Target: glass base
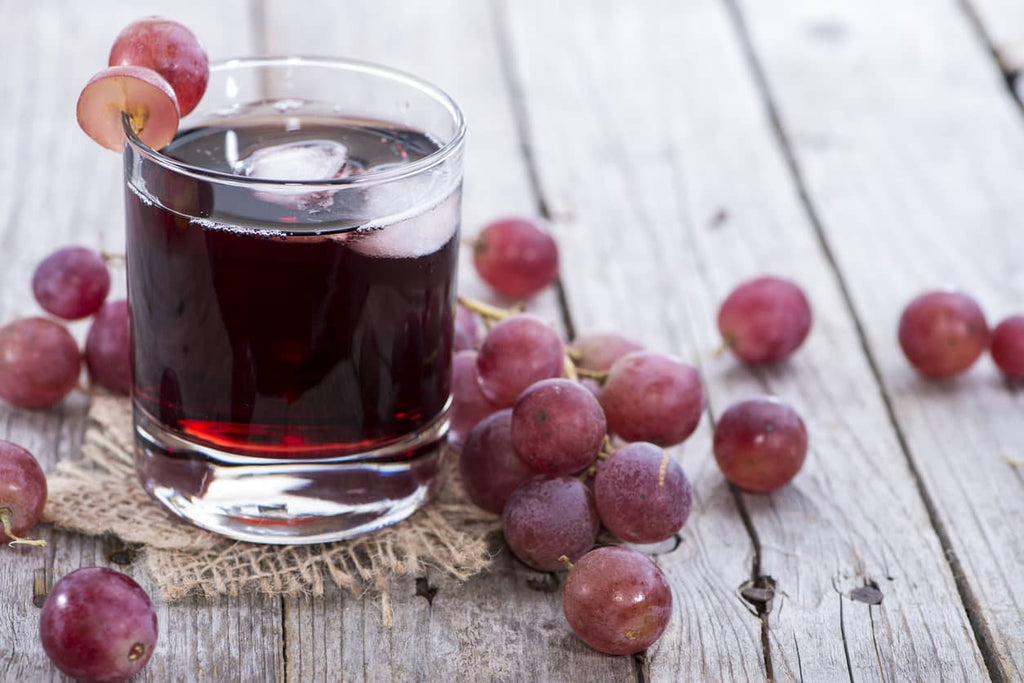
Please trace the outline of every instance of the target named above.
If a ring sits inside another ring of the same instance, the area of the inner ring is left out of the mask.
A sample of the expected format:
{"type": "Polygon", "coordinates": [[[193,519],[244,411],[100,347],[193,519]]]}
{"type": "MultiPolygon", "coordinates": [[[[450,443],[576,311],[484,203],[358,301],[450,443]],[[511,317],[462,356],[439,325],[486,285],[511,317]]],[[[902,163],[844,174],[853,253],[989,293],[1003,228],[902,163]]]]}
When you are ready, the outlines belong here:
{"type": "Polygon", "coordinates": [[[448,424],[447,411],[418,432],[374,451],[332,459],[300,460],[269,459],[239,456],[184,439],[180,434],[168,431],[137,407],[135,411],[136,469],[144,488],[175,515],[202,528],[238,540],[268,544],[303,544],[336,541],[358,536],[398,522],[422,507],[440,488],[442,481],[442,460],[448,424]]]}

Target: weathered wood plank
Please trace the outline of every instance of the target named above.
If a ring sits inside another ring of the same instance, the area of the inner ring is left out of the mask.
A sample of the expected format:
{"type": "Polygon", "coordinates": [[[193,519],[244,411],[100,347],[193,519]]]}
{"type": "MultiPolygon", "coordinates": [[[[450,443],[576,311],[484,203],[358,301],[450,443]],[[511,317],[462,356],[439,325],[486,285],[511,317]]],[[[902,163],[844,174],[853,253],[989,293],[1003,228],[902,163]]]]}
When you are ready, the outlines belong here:
{"type": "MultiPolygon", "coordinates": [[[[0,6],[0,39],[6,47],[0,86],[6,105],[0,112],[0,217],[0,235],[5,261],[0,277],[0,321],[38,312],[30,291],[30,277],[36,263],[56,246],[77,243],[113,251],[123,251],[123,213],[121,159],[87,139],[75,123],[75,101],[90,74],[105,66],[110,44],[120,28],[136,17],[169,12],[166,2],[120,0],[103,3],[6,3],[0,6]]],[[[156,653],[139,680],[269,680],[280,676],[282,668],[280,599],[244,596],[211,601],[192,599],[171,606],[156,600],[161,633],[156,653]]],[[[46,551],[0,550],[0,619],[6,636],[0,640],[0,680],[31,681],[60,678],[43,653],[38,640],[38,610],[33,604],[33,580],[37,571],[58,578],[78,567],[94,565],[118,567],[106,557],[112,548],[102,540],[43,530],[51,545],[46,551]]],[[[59,459],[78,457],[88,402],[83,395],[74,395],[51,411],[31,412],[0,405],[0,435],[27,446],[48,468],[59,459]]],[[[215,57],[251,50],[249,3],[242,0],[212,4],[191,0],[175,3],[172,16],[195,29],[215,57]]],[[[156,598],[156,589],[139,566],[120,567],[136,578],[156,598]]],[[[115,293],[124,296],[123,277],[115,277],[115,293]]],[[[73,326],[79,337],[84,336],[85,322],[73,326]]]]}
{"type": "MultiPolygon", "coordinates": [[[[946,534],[951,559],[962,571],[960,586],[992,676],[1016,680],[1024,675],[1024,581],[1019,570],[1024,548],[1021,528],[1024,481],[1006,459],[1021,453],[1020,393],[1004,384],[987,358],[966,376],[946,382],[928,382],[911,371],[894,340],[902,305],[923,289],[945,286],[961,287],[977,297],[994,321],[1018,309],[1024,297],[1024,271],[1019,267],[1024,241],[1018,218],[1024,211],[1024,123],[988,53],[958,3],[948,0],[915,3],[806,1],[792,0],[770,7],[758,2],[740,2],[756,57],[760,61],[807,191],[863,326],[866,342],[909,452],[933,506],[937,527],[946,534]]],[[[876,524],[894,525],[894,510],[876,517],[876,524]]],[[[875,486],[890,484],[875,474],[875,486]]]]}
{"type": "MultiPolygon", "coordinates": [[[[703,367],[713,414],[740,397],[771,391],[795,405],[808,424],[813,448],[803,472],[793,485],[770,496],[742,496],[760,542],[760,573],[777,581],[767,634],[774,674],[779,679],[836,680],[846,677],[875,680],[983,677],[984,667],[950,571],[881,400],[836,279],[791,179],[724,4],[709,1],[604,4],[601,11],[586,12],[583,3],[507,3],[514,47],[544,199],[557,216],[569,300],[580,329],[620,329],[645,338],[654,347],[691,357],[703,367]],[[806,286],[818,317],[810,341],[790,362],[762,372],[742,368],[732,357],[709,358],[718,341],[715,325],[716,306],[739,280],[764,272],[785,274],[806,286]],[[885,599],[877,608],[848,600],[850,590],[869,581],[878,582],[885,599]]],[[[721,542],[741,522],[711,457],[707,428],[686,444],[681,457],[700,497],[728,501],[718,506],[699,505],[684,533],[684,545],[710,546],[703,564],[687,552],[660,557],[682,601],[670,632],[650,653],[652,676],[667,680],[749,678],[762,651],[756,620],[750,617],[735,631],[705,621],[741,604],[735,590],[751,573],[751,560],[721,542]],[[720,604],[692,604],[687,582],[715,595],[720,604]]]]}

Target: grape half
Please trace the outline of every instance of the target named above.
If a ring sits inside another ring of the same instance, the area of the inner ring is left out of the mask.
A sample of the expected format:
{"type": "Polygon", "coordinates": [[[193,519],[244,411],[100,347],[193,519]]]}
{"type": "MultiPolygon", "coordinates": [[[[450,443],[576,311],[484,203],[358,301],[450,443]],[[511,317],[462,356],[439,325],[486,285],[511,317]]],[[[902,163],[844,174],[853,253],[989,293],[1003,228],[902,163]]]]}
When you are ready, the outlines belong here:
{"type": "Polygon", "coordinates": [[[146,665],[153,653],[158,635],[157,618],[149,597],[137,583],[123,573],[100,567],[90,567],[73,571],[58,581],[44,603],[40,617],[40,636],[44,650],[56,667],[71,678],[87,681],[122,681],[134,675],[146,665]]]}
{"type": "Polygon", "coordinates": [[[522,391],[537,381],[561,375],[565,365],[564,346],[556,331],[542,320],[533,315],[519,314],[505,319],[494,325],[484,338],[477,359],[477,365],[482,393],[493,403],[499,407],[511,407],[522,391]]]}
{"type": "Polygon", "coordinates": [[[570,351],[576,354],[576,364],[582,368],[599,372],[607,371],[619,358],[631,352],[643,350],[643,345],[624,336],[614,333],[603,333],[597,334],[585,335],[575,339],[570,346],[570,351]]]}
{"type": "Polygon", "coordinates": [[[1024,380],[1024,315],[1015,315],[1004,320],[997,325],[992,335],[990,351],[994,362],[1000,370],[1007,378],[1017,380],[1024,380]]]}
{"type": "Polygon", "coordinates": [[[518,488],[507,500],[502,515],[502,529],[507,545],[519,559],[532,568],[543,571],[553,571],[565,568],[559,558],[563,555],[574,561],[594,546],[600,526],[591,491],[581,480],[570,477],[532,479],[518,488]]]}
{"type": "Polygon", "coordinates": [[[615,451],[598,469],[594,484],[595,501],[602,524],[616,537],[631,543],[657,543],[672,537],[685,523],[691,510],[692,492],[690,483],[679,464],[663,449],[651,443],[638,442],[629,444],[615,451]]]}
{"type": "Polygon", "coordinates": [[[482,279],[502,295],[513,298],[528,298],[553,282],[558,275],[559,259],[557,245],[542,221],[519,218],[507,218],[490,223],[484,227],[474,242],[474,264],[482,279]]]}
{"type": "Polygon", "coordinates": [[[134,22],[121,31],[113,44],[108,61],[109,66],[128,65],[146,67],[160,74],[168,83],[175,93],[182,117],[191,112],[199,102],[207,87],[209,76],[209,67],[207,54],[195,35],[186,27],[178,22],[158,17],[149,17],[134,22]]]}
{"type": "Polygon", "coordinates": [[[583,556],[571,569],[564,585],[562,599],[563,611],[573,632],[592,648],[608,654],[622,655],[640,652],[648,648],[662,635],[670,620],[673,601],[670,587],[661,569],[646,556],[628,548],[610,546],[595,549],[583,556]]]}
{"type": "Polygon", "coordinates": [[[715,428],[713,448],[716,461],[725,478],[738,487],[747,491],[764,493],[773,491],[789,483],[800,470],[805,460],[808,446],[808,435],[803,421],[794,409],[773,397],[756,397],[734,403],[721,415],[715,428]]]}
{"type": "MultiPolygon", "coordinates": [[[[45,475],[37,461],[26,449],[7,441],[0,440],[0,523],[0,542],[25,542],[22,538],[38,521],[43,511],[47,496],[47,487],[45,475]],[[10,527],[10,534],[4,533],[4,527],[10,527]]],[[[43,542],[28,542],[37,545],[43,542]]]]}
{"type": "Polygon", "coordinates": [[[0,397],[12,404],[25,408],[36,409],[48,408],[61,400],[77,385],[81,368],[81,356],[77,343],[65,327],[48,319],[34,317],[14,321],[0,329],[0,397]]]}
{"type": "Polygon", "coordinates": [[[99,309],[109,292],[111,281],[109,271],[102,257],[94,251],[83,247],[73,246],[60,249],[47,256],[35,270],[32,280],[32,290],[37,301],[47,312],[67,320],[77,320],[93,314],[99,309]]]}
{"type": "Polygon", "coordinates": [[[517,399],[512,412],[511,438],[516,451],[529,468],[538,473],[549,474],[570,474],[578,472],[593,462],[599,451],[606,433],[606,419],[598,401],[590,391],[576,382],[565,379],[553,378],[537,382],[526,389],[517,399]]]}
{"type": "Polygon", "coordinates": [[[109,302],[103,306],[93,320],[87,336],[85,354],[88,370],[93,381],[113,392],[128,395],[131,391],[129,312],[127,301],[122,299],[109,302]]]}
{"type": "Polygon", "coordinates": [[[122,113],[128,115],[134,131],[142,142],[154,149],[161,149],[172,141],[177,132],[179,120],[178,104],[173,89],[161,75],[148,68],[137,66],[115,66],[103,70],[94,75],[82,90],[77,105],[77,118],[81,129],[99,144],[114,151],[121,152],[125,141],[122,113]]]}
{"type": "Polygon", "coordinates": [[[482,419],[499,410],[499,406],[493,405],[481,391],[477,369],[477,352],[470,350],[454,353],[452,365],[452,403],[450,418],[449,444],[456,450],[461,450],[470,432],[482,419]]]}
{"type": "Polygon", "coordinates": [[[721,306],[718,315],[718,327],[725,343],[738,358],[747,363],[773,363],[784,359],[801,345],[809,333],[812,317],[810,306],[801,288],[789,280],[765,275],[743,283],[731,292],[721,306]]]}
{"type": "Polygon", "coordinates": [[[647,441],[665,447],[680,443],[691,435],[699,423],[704,407],[703,391],[699,376],[693,367],[664,355],[643,351],[628,354],[619,359],[611,368],[601,391],[600,402],[606,416],[609,430],[627,441],[647,441]]]}
{"type": "Polygon", "coordinates": [[[932,378],[948,378],[964,372],[976,361],[989,344],[989,330],[982,310],[972,298],[959,292],[931,291],[916,297],[904,310],[899,322],[898,338],[901,347],[909,362],[921,373],[932,378]]]}
{"type": "Polygon", "coordinates": [[[513,448],[511,437],[512,409],[504,409],[487,417],[477,424],[470,433],[461,452],[459,463],[462,482],[471,501],[483,509],[500,515],[510,495],[521,485],[535,476],[534,472],[528,468],[513,448]]]}

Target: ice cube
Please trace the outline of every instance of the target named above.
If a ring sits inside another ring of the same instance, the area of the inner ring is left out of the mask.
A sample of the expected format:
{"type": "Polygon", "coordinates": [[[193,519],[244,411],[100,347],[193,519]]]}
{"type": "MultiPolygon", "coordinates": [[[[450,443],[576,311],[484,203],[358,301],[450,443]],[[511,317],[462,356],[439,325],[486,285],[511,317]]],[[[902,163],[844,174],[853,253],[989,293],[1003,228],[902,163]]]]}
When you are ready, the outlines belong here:
{"type": "Polygon", "coordinates": [[[352,249],[366,255],[387,258],[413,258],[435,252],[452,238],[459,224],[459,193],[457,189],[438,205],[423,212],[385,226],[362,228],[354,234],[348,243],[352,249]]]}
{"type": "MultiPolygon", "coordinates": [[[[335,141],[318,139],[299,141],[260,148],[235,164],[235,171],[241,175],[284,182],[293,181],[314,181],[331,179],[344,175],[348,152],[346,145],[335,141]]],[[[300,210],[327,208],[331,204],[333,192],[327,191],[311,192],[301,188],[280,188],[273,191],[262,191],[254,193],[261,200],[300,210]]]]}

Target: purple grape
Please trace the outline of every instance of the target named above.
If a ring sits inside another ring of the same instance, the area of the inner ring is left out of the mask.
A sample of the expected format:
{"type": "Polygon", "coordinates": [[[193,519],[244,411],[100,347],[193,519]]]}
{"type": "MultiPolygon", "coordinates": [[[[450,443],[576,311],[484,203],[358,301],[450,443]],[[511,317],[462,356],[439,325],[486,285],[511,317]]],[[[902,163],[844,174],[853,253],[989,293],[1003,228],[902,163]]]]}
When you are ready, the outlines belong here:
{"type": "Polygon", "coordinates": [[[0,329],[0,397],[12,404],[28,409],[42,409],[50,407],[60,401],[77,385],[81,368],[81,356],[77,343],[65,327],[48,319],[34,317],[14,321],[0,329]]]}
{"type": "Polygon", "coordinates": [[[90,376],[94,381],[112,392],[128,395],[131,391],[131,379],[129,314],[127,301],[122,299],[109,302],[103,306],[94,319],[87,336],[85,352],[86,361],[90,376]]]}
{"type": "Polygon", "coordinates": [[[584,377],[579,379],[579,384],[592,394],[594,397],[599,399],[602,389],[601,383],[591,378],[584,377]]]}
{"type": "Polygon", "coordinates": [[[772,363],[782,360],[798,348],[806,338],[811,327],[812,317],[810,306],[801,288],[791,281],[771,276],[764,276],[747,281],[732,291],[721,306],[718,316],[718,327],[726,345],[744,362],[753,364],[772,363]]]}
{"type": "Polygon", "coordinates": [[[470,350],[457,352],[453,357],[452,371],[453,375],[452,384],[453,395],[450,416],[449,444],[457,451],[462,449],[466,440],[472,429],[482,420],[500,408],[492,404],[481,391],[477,371],[477,352],[470,350]]]}
{"type": "Polygon", "coordinates": [[[648,441],[660,446],[667,447],[681,443],[693,433],[699,423],[704,407],[703,391],[699,376],[694,368],[670,357],[649,352],[633,352],[621,358],[612,366],[602,388],[600,403],[605,413],[609,430],[627,441],[648,441]]]}
{"type": "Polygon", "coordinates": [[[577,365],[585,369],[600,372],[606,371],[621,357],[631,352],[644,350],[643,345],[621,335],[613,333],[602,333],[582,336],[574,340],[569,349],[578,354],[577,365]]]}
{"type": "Polygon", "coordinates": [[[102,257],[91,249],[76,246],[59,249],[47,256],[35,270],[32,280],[33,293],[40,306],[51,314],[67,320],[78,320],[93,314],[100,308],[110,289],[111,280],[108,268],[102,257]]]}
{"type": "Polygon", "coordinates": [[[736,486],[747,491],[763,493],[774,491],[790,482],[800,470],[805,460],[808,446],[808,437],[804,423],[794,409],[773,397],[757,397],[733,403],[720,417],[715,427],[713,448],[716,461],[725,478],[736,486]]]}
{"type": "Polygon", "coordinates": [[[532,568],[542,571],[553,571],[565,568],[559,558],[565,556],[574,561],[592,548],[596,540],[600,525],[590,490],[580,480],[570,477],[537,478],[523,484],[509,498],[502,513],[502,529],[507,545],[520,560],[532,568]]]}
{"type": "Polygon", "coordinates": [[[20,541],[38,521],[43,511],[47,496],[47,485],[44,473],[37,461],[26,449],[7,441],[0,440],[0,542],[20,541]],[[5,527],[9,527],[10,534],[4,533],[5,527]]]}
{"type": "Polygon", "coordinates": [[[679,464],[663,449],[651,443],[638,442],[629,444],[615,451],[598,469],[594,485],[595,502],[602,524],[616,537],[631,543],[656,543],[672,537],[685,523],[690,513],[692,496],[691,485],[679,464]]]}
{"type": "Polygon", "coordinates": [[[149,597],[137,583],[123,573],[101,567],[89,567],[74,571],[58,581],[44,603],[40,617],[40,636],[44,650],[56,667],[70,677],[84,681],[122,681],[134,675],[144,667],[153,653],[158,635],[157,618],[149,597]]]}
{"type": "Polygon", "coordinates": [[[1002,373],[1009,379],[1020,380],[1024,379],[1024,315],[1015,315],[1004,320],[993,330],[990,349],[993,360],[1002,373]]]}
{"type": "Polygon", "coordinates": [[[570,474],[578,472],[593,462],[599,451],[606,433],[605,416],[598,401],[591,392],[576,382],[565,379],[546,379],[533,384],[518,397],[512,412],[512,443],[524,463],[537,474],[570,474]]]}
{"type": "Polygon", "coordinates": [[[473,311],[460,304],[456,306],[453,350],[456,352],[475,349],[479,342],[479,333],[480,323],[479,316],[473,311]]]}
{"type": "Polygon", "coordinates": [[[492,222],[484,227],[474,242],[474,265],[481,278],[502,295],[513,298],[528,298],[553,282],[558,276],[559,258],[557,246],[543,221],[520,218],[508,218],[492,222]]]}
{"type": "Polygon", "coordinates": [[[562,600],[563,610],[570,627],[577,636],[595,650],[614,655],[622,655],[640,652],[651,646],[663,633],[671,617],[673,600],[670,587],[660,568],[646,556],[628,548],[611,546],[595,549],[583,556],[570,570],[563,589],[562,600]]]}
{"type": "Polygon", "coordinates": [[[518,314],[505,319],[494,325],[483,339],[477,360],[477,365],[482,393],[498,407],[511,407],[521,392],[537,381],[562,375],[565,363],[564,346],[556,331],[538,317],[526,314],[518,314]]]}
{"type": "Polygon", "coordinates": [[[459,462],[462,482],[471,501],[483,509],[500,515],[509,496],[521,485],[535,476],[518,455],[512,445],[511,436],[512,409],[504,409],[485,418],[474,427],[464,445],[459,462]]]}
{"type": "Polygon", "coordinates": [[[917,297],[904,309],[899,322],[898,339],[904,354],[913,367],[926,376],[934,378],[948,378],[966,371],[980,356],[988,346],[990,334],[983,312],[974,299],[962,293],[943,291],[931,291],[917,297]]]}

